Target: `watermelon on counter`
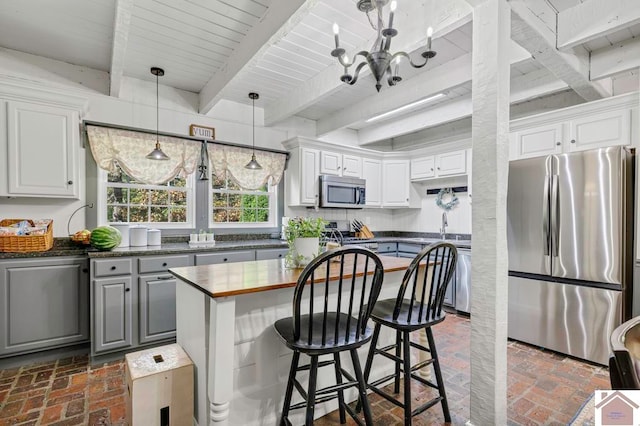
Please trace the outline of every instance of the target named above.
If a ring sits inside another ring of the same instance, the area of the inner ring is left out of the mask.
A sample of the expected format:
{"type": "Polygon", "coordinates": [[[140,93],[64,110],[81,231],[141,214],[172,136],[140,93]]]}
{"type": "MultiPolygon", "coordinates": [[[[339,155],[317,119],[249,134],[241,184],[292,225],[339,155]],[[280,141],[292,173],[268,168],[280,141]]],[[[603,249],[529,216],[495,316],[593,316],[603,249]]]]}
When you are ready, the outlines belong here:
{"type": "Polygon", "coordinates": [[[90,242],[92,246],[99,250],[110,250],[118,246],[122,240],[122,236],[119,230],[111,226],[100,226],[91,231],[90,242]]]}

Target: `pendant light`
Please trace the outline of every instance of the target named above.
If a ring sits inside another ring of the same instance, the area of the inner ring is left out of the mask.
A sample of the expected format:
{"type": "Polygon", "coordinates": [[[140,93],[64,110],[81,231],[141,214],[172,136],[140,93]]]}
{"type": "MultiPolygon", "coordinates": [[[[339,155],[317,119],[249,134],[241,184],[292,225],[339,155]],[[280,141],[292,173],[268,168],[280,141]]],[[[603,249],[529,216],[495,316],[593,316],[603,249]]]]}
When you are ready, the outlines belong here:
{"type": "Polygon", "coordinates": [[[259,170],[263,167],[257,162],[255,154],[255,100],[259,98],[259,94],[253,92],[248,95],[252,102],[253,113],[252,124],[252,154],[251,161],[245,165],[245,169],[259,170]]]}
{"type": "Polygon", "coordinates": [[[158,77],[164,75],[164,70],[158,67],[152,67],[150,71],[154,75],[156,76],[156,128],[156,142],[155,149],[146,156],[147,159],[154,160],[169,160],[169,157],[161,150],[159,140],[159,88],[158,77]]]}

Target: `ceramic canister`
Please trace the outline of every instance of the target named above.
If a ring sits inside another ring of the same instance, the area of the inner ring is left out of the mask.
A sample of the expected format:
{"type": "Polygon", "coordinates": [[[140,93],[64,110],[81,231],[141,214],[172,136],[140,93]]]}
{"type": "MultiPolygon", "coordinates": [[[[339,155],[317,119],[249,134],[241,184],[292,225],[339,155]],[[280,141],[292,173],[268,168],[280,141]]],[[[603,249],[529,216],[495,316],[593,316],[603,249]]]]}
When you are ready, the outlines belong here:
{"type": "Polygon", "coordinates": [[[152,246],[160,246],[161,244],[161,230],[157,229],[149,229],[147,232],[147,245],[152,246]]]}
{"type": "Polygon", "coordinates": [[[132,226],[130,229],[130,246],[135,247],[147,246],[147,227],[139,225],[137,226],[132,226]]]}
{"type": "Polygon", "coordinates": [[[128,247],[130,244],[130,225],[128,224],[116,223],[118,224],[112,224],[111,226],[119,230],[122,236],[122,238],[121,243],[117,246],[120,247],[128,247]]]}

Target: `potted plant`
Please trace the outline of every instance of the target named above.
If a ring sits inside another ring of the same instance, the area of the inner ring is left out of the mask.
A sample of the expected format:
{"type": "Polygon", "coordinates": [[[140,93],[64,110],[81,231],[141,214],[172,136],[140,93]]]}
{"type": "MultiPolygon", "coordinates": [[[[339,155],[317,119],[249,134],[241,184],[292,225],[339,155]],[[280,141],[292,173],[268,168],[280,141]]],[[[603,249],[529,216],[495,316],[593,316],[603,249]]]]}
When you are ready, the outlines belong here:
{"type": "Polygon", "coordinates": [[[286,263],[288,267],[298,268],[305,266],[320,253],[320,237],[324,234],[326,222],[321,218],[295,217],[297,218],[290,219],[285,229],[285,236],[289,247],[289,251],[286,258],[286,263]]]}

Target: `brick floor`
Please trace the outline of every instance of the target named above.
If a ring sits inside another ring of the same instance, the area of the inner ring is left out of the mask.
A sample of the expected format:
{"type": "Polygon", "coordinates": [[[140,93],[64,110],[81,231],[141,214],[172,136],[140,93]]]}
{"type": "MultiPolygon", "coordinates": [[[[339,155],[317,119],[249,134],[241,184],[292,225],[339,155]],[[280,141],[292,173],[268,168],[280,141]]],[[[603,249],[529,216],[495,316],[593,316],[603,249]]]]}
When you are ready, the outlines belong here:
{"type": "MultiPolygon", "coordinates": [[[[97,368],[89,366],[87,356],[81,356],[0,371],[0,425],[124,425],[125,402],[124,365],[122,361],[106,364],[97,368]]],[[[566,425],[594,389],[609,389],[608,369],[513,341],[508,343],[508,416],[510,425],[566,425]]],[[[470,381],[469,348],[470,323],[467,317],[449,314],[444,322],[433,329],[440,358],[453,424],[463,426],[469,417],[469,385],[470,381]]],[[[402,410],[377,395],[371,395],[370,399],[376,425],[397,425],[402,423],[402,410]]],[[[441,406],[437,405],[413,419],[413,425],[444,424],[441,406]]],[[[412,393],[417,404],[432,397],[436,391],[412,382],[412,393]]],[[[334,412],[315,422],[317,426],[338,424],[338,413],[334,412]]],[[[349,419],[348,424],[356,424],[349,419]]]]}

